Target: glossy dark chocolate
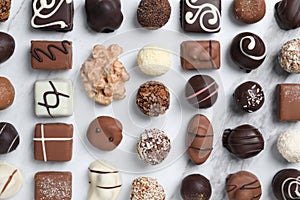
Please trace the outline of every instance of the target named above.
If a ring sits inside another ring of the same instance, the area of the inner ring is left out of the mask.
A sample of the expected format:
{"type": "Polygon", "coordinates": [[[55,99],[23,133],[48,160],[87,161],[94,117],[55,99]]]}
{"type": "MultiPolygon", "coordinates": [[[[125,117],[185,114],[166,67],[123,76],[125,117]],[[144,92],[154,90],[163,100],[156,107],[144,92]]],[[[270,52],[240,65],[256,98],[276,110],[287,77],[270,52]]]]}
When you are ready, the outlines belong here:
{"type": "Polygon", "coordinates": [[[278,100],[278,110],[279,120],[282,121],[300,121],[300,111],[299,113],[300,107],[300,84],[279,84],[278,87],[278,92],[277,96],[278,100]]]}
{"type": "Polygon", "coordinates": [[[85,8],[87,16],[87,22],[90,28],[97,32],[103,32],[105,33],[112,32],[119,28],[123,20],[123,15],[121,11],[121,4],[120,0],[85,0],[85,8]]]}
{"type": "Polygon", "coordinates": [[[255,156],[261,152],[264,148],[264,140],[262,135],[259,131],[258,129],[253,126],[248,124],[244,124],[233,129],[228,129],[224,130],[222,141],[223,141],[223,146],[231,153],[237,157],[243,159],[249,158],[255,156]]]}
{"type": "Polygon", "coordinates": [[[294,29],[300,27],[300,14],[299,16],[300,8],[300,1],[298,0],[282,0],[275,4],[275,17],[278,24],[281,29],[287,30],[294,29]]]}
{"type": "Polygon", "coordinates": [[[15,43],[14,38],[10,35],[6,33],[2,32],[0,32],[0,64],[4,62],[10,58],[14,52],[15,48],[15,43]]]}
{"type": "Polygon", "coordinates": [[[13,151],[18,147],[20,140],[19,134],[18,133],[14,126],[12,124],[4,122],[1,122],[0,125],[0,154],[5,154],[13,151]]]}

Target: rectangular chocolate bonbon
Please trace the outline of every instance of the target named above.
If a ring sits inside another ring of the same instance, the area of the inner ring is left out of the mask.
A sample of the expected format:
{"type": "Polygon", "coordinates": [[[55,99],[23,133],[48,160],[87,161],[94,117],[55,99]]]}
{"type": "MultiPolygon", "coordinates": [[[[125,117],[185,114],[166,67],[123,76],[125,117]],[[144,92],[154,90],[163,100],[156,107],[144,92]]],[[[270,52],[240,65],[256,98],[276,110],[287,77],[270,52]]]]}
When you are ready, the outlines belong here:
{"type": "Polygon", "coordinates": [[[278,102],[279,116],[279,120],[284,121],[300,121],[300,84],[279,84],[278,87],[278,102]]]}
{"type": "Polygon", "coordinates": [[[220,44],[218,41],[210,40],[208,41],[185,41],[181,43],[181,51],[180,49],[181,62],[182,68],[186,70],[191,70],[212,69],[219,69],[220,67],[220,44]]]}
{"type": "Polygon", "coordinates": [[[50,123],[48,124],[37,124],[35,128],[34,143],[34,156],[35,160],[41,160],[46,162],[49,161],[69,161],[72,159],[73,139],[73,125],[69,124],[57,123],[50,123]]]}
{"type": "Polygon", "coordinates": [[[47,171],[43,171],[45,172],[40,172],[36,173],[34,178],[35,184],[35,200],[71,200],[72,198],[72,173],[70,172],[61,172],[47,171]]]}
{"type": "Polygon", "coordinates": [[[72,69],[72,42],[64,40],[65,41],[31,41],[31,60],[32,68],[35,69],[56,70],[72,69]]]}
{"type": "Polygon", "coordinates": [[[220,31],[221,19],[221,0],[181,0],[181,24],[184,31],[190,32],[211,33],[215,33],[220,31]]]}
{"type": "Polygon", "coordinates": [[[74,9],[73,0],[53,0],[49,1],[45,0],[32,0],[32,8],[33,10],[31,22],[31,26],[36,29],[39,29],[51,31],[71,31],[73,28],[73,17],[74,9]]]}

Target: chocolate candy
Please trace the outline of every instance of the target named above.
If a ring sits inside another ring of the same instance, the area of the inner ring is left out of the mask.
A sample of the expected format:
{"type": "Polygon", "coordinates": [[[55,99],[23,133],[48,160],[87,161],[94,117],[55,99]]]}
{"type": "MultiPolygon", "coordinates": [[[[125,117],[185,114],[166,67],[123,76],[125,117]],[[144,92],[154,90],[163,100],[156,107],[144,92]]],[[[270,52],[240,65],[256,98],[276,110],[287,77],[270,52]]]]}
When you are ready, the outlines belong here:
{"type": "Polygon", "coordinates": [[[258,35],[248,32],[243,32],[234,37],[234,38],[231,45],[230,52],[231,57],[234,62],[242,69],[246,70],[246,72],[249,72],[259,67],[263,62],[266,56],[266,49],[265,45],[263,41],[258,35]]]}
{"type": "Polygon", "coordinates": [[[166,194],[164,189],[158,182],[158,181],[152,178],[148,177],[139,177],[135,179],[134,179],[132,183],[131,193],[130,196],[130,200],[144,200],[148,199],[159,200],[165,200],[166,198],[166,194]]]}
{"type": "Polygon", "coordinates": [[[261,184],[260,183],[257,177],[253,174],[249,172],[245,171],[241,171],[234,174],[231,174],[227,176],[226,181],[226,189],[229,199],[230,200],[252,200],[257,199],[259,200],[262,194],[261,184]]]}
{"type": "Polygon", "coordinates": [[[214,33],[219,32],[221,27],[221,0],[181,0],[181,25],[184,31],[191,32],[214,33]]]}
{"type": "Polygon", "coordinates": [[[18,193],[21,188],[23,184],[23,177],[19,169],[14,166],[4,162],[0,161],[0,199],[6,199],[10,198],[16,194],[17,193],[18,193]]]}
{"type": "Polygon", "coordinates": [[[278,108],[279,120],[282,121],[300,121],[300,112],[298,112],[300,108],[300,84],[279,84],[278,86],[278,90],[277,94],[278,98],[278,108]]]}
{"type": "Polygon", "coordinates": [[[98,160],[93,162],[89,165],[88,171],[89,169],[89,183],[90,185],[88,195],[88,200],[117,200],[120,192],[121,191],[122,183],[121,176],[118,170],[116,169],[112,166],[108,164],[98,160]]]}
{"type": "Polygon", "coordinates": [[[299,0],[282,0],[275,4],[275,17],[278,24],[281,29],[287,30],[294,29],[300,27],[300,17],[299,12],[300,8],[300,4],[299,0]]]}
{"type": "Polygon", "coordinates": [[[35,114],[39,117],[56,117],[71,116],[73,113],[73,83],[69,80],[44,80],[40,81],[36,81],[35,84],[35,114]]]}
{"type": "Polygon", "coordinates": [[[34,178],[35,184],[35,200],[48,199],[54,199],[58,200],[60,199],[67,200],[71,200],[72,198],[72,173],[70,172],[61,172],[47,171],[43,171],[45,172],[40,172],[36,173],[34,178]]]}
{"type": "Polygon", "coordinates": [[[0,125],[0,154],[3,154],[8,153],[13,151],[18,147],[20,140],[19,134],[18,133],[14,126],[12,124],[4,122],[1,122],[0,125]]]}
{"type": "Polygon", "coordinates": [[[38,29],[50,31],[71,31],[73,28],[73,19],[74,7],[73,0],[53,0],[50,2],[43,0],[32,0],[32,7],[33,9],[31,21],[31,26],[36,29],[38,29]]]}
{"type": "Polygon", "coordinates": [[[199,165],[203,163],[207,160],[211,153],[213,149],[213,130],[212,126],[210,122],[205,115],[197,114],[191,120],[188,127],[187,143],[188,147],[188,154],[193,163],[199,165]]]}
{"type": "Polygon", "coordinates": [[[148,29],[156,29],[160,28],[165,25],[168,21],[170,17],[171,13],[171,8],[170,4],[168,0],[141,0],[138,7],[137,12],[137,19],[141,26],[148,29]]]}
{"type": "Polygon", "coordinates": [[[181,59],[181,65],[183,69],[188,70],[214,69],[219,69],[220,67],[220,44],[218,41],[212,40],[208,40],[210,41],[185,41],[181,43],[181,49],[180,53],[181,59]]]}
{"type": "Polygon", "coordinates": [[[31,64],[33,69],[57,70],[70,69],[72,68],[72,42],[64,40],[65,41],[31,41],[31,64]]]}
{"type": "Polygon", "coordinates": [[[251,2],[248,1],[250,0],[234,0],[233,7],[233,11],[236,18],[237,19],[247,24],[250,24],[255,23],[259,21],[265,16],[266,8],[265,0],[251,0],[251,2]]]}
{"type": "Polygon", "coordinates": [[[293,163],[300,163],[300,144],[299,146],[300,140],[300,132],[297,130],[287,130],[287,131],[281,134],[278,139],[277,144],[277,148],[280,153],[288,162],[293,163]]]}
{"type": "Polygon", "coordinates": [[[275,195],[276,199],[281,200],[287,200],[300,199],[300,187],[299,189],[300,183],[300,171],[296,169],[283,169],[278,172],[274,177],[272,181],[272,187],[274,195],[275,195]]]}
{"type": "Polygon", "coordinates": [[[87,137],[90,143],[95,147],[101,150],[108,151],[110,151],[114,149],[119,145],[122,140],[122,125],[120,121],[114,118],[107,116],[100,116],[93,120],[90,124],[88,128],[87,135],[87,137]]]}
{"type": "Polygon", "coordinates": [[[146,115],[153,117],[154,116],[158,116],[164,114],[168,109],[170,105],[170,94],[168,89],[163,83],[155,81],[148,81],[140,86],[137,93],[136,98],[136,104],[140,111],[146,115]]]}
{"type": "Polygon", "coordinates": [[[0,22],[4,22],[9,18],[11,5],[11,0],[2,0],[0,3],[0,22]]]}
{"type": "Polygon", "coordinates": [[[120,0],[85,0],[85,8],[87,16],[87,22],[90,28],[97,32],[103,32],[105,33],[112,32],[119,28],[123,20],[123,15],[121,11],[121,4],[120,0]]]}
{"type": "Polygon", "coordinates": [[[9,80],[7,78],[3,77],[0,76],[0,110],[3,110],[7,108],[13,103],[15,95],[15,91],[13,86],[9,80]]]}
{"type": "Polygon", "coordinates": [[[149,130],[145,130],[140,136],[140,137],[137,142],[137,151],[140,158],[142,160],[146,163],[152,165],[156,165],[161,163],[168,155],[170,151],[171,147],[170,139],[168,137],[164,132],[158,129],[151,129],[149,130]]]}
{"type": "Polygon", "coordinates": [[[185,95],[188,102],[192,105],[197,108],[208,108],[212,106],[216,101],[218,96],[218,85],[215,80],[211,77],[207,75],[196,75],[191,78],[188,81],[185,87],[185,95]]]}
{"type": "Polygon", "coordinates": [[[35,133],[33,141],[34,141],[34,156],[35,160],[41,160],[46,162],[49,161],[69,161],[72,159],[73,139],[73,125],[70,124],[55,123],[51,124],[37,124],[35,128],[35,133]]]}
{"type": "Polygon", "coordinates": [[[279,55],[279,61],[282,68],[286,71],[290,73],[300,73],[300,39],[294,39],[285,43],[281,48],[279,55]]]}
{"type": "Polygon", "coordinates": [[[205,177],[199,174],[191,174],[193,175],[189,175],[182,180],[180,191],[182,199],[185,200],[200,200],[198,199],[205,200],[209,200],[211,196],[212,191],[211,186],[209,180],[205,177]]]}
{"type": "Polygon", "coordinates": [[[264,148],[264,140],[262,135],[257,128],[248,124],[244,124],[233,129],[228,129],[224,130],[222,141],[223,141],[223,146],[231,153],[237,157],[243,159],[249,158],[255,156],[261,152],[264,148]]]}
{"type": "Polygon", "coordinates": [[[250,81],[246,81],[248,82],[243,83],[236,88],[233,95],[235,101],[237,106],[243,110],[250,113],[254,112],[258,110],[263,106],[265,98],[264,93],[262,88],[258,83],[250,81]]]}
{"type": "Polygon", "coordinates": [[[15,42],[14,38],[10,35],[6,33],[2,32],[0,32],[0,64],[6,61],[11,57],[14,52],[15,48],[15,42]]]}

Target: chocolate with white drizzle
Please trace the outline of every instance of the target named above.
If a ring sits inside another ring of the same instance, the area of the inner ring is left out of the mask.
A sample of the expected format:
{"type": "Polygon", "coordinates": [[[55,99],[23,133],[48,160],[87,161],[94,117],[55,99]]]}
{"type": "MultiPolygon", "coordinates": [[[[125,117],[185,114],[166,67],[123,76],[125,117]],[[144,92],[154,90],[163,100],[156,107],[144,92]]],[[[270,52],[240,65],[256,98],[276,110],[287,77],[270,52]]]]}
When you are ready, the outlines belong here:
{"type": "Polygon", "coordinates": [[[0,154],[5,154],[13,151],[18,147],[20,140],[19,134],[18,133],[14,126],[12,124],[4,122],[1,122],[0,125],[0,154]]]}

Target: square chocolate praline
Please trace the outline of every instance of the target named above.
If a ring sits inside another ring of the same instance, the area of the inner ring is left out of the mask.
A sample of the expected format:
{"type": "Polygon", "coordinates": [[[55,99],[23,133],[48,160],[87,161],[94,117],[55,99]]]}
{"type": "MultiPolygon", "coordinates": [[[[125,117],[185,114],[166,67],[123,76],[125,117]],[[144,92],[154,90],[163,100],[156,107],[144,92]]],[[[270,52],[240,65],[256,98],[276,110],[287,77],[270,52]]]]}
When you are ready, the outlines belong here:
{"type": "Polygon", "coordinates": [[[40,172],[36,173],[34,178],[35,184],[35,200],[71,200],[72,198],[72,173],[70,172],[56,172],[48,171],[50,172],[44,171],[46,172],[40,172]]]}
{"type": "Polygon", "coordinates": [[[300,121],[300,84],[279,84],[278,87],[278,102],[279,116],[279,120],[284,121],[300,121]]]}
{"type": "Polygon", "coordinates": [[[72,42],[64,40],[65,41],[31,41],[31,61],[32,67],[33,69],[54,70],[59,70],[72,69],[72,42]]]}
{"type": "Polygon", "coordinates": [[[62,32],[71,31],[73,28],[73,19],[74,7],[73,0],[50,0],[52,1],[46,0],[32,0],[32,6],[33,10],[31,22],[31,26],[36,29],[46,30],[51,31],[64,31],[62,32]],[[44,5],[45,3],[46,1],[49,5],[44,5]],[[52,7],[48,6],[52,5],[52,7]]]}
{"type": "Polygon", "coordinates": [[[69,124],[57,123],[49,123],[47,124],[37,124],[35,128],[34,143],[34,156],[35,160],[39,160],[47,162],[48,161],[61,161],[59,162],[69,161],[72,159],[73,139],[73,125],[69,124]]]}
{"type": "Polygon", "coordinates": [[[221,0],[181,0],[181,24],[184,31],[188,32],[211,33],[215,33],[220,31],[221,21],[221,0]]]}

